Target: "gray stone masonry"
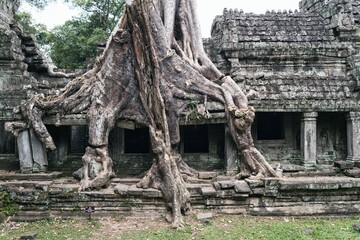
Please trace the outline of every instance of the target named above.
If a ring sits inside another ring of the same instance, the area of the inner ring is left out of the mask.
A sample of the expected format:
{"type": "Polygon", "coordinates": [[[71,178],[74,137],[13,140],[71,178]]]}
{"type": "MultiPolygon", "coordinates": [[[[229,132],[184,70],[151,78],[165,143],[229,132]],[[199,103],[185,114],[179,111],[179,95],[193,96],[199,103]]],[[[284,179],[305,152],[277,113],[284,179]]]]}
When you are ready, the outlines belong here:
{"type": "MultiPolygon", "coordinates": [[[[191,202],[193,209],[197,212],[211,211],[213,213],[241,214],[272,216],[337,215],[346,215],[357,214],[360,210],[359,196],[360,178],[338,177],[311,177],[293,178],[289,177],[281,179],[270,178],[262,180],[233,181],[232,187],[228,184],[218,188],[211,187],[218,182],[186,184],[191,196],[191,202]]],[[[110,216],[119,215],[124,216],[159,217],[166,213],[166,205],[160,191],[155,189],[139,189],[133,186],[135,178],[127,183],[127,179],[113,181],[108,188],[93,192],[78,192],[79,182],[66,178],[54,179],[56,180],[20,181],[14,181],[10,180],[0,181],[0,192],[9,192],[12,202],[18,205],[20,210],[11,220],[26,221],[56,217],[87,217],[83,210],[87,206],[95,206],[94,216],[110,216]]]]}
{"type": "Polygon", "coordinates": [[[14,13],[16,12],[19,7],[20,4],[20,0],[1,0],[0,3],[0,26],[4,26],[8,28],[13,18],[14,13]]]}

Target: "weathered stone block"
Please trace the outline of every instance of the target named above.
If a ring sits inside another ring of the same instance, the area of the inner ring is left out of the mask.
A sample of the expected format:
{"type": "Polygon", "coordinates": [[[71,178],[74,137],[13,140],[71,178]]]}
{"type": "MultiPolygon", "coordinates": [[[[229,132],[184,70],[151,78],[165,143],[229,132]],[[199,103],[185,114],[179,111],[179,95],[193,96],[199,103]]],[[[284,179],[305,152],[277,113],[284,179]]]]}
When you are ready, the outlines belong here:
{"type": "Polygon", "coordinates": [[[360,232],[360,224],[353,224],[353,229],[359,232],[360,232]]]}
{"type": "Polygon", "coordinates": [[[141,196],[143,193],[143,189],[141,188],[137,188],[137,186],[135,185],[131,185],[128,189],[128,194],[130,195],[137,196],[141,196]]]}
{"type": "Polygon", "coordinates": [[[114,188],[114,192],[120,195],[121,196],[126,196],[128,194],[128,190],[130,186],[123,184],[117,184],[114,188]]]}
{"type": "Polygon", "coordinates": [[[201,189],[201,188],[206,187],[211,187],[211,184],[186,184],[187,190],[192,194],[200,194],[200,195],[202,194],[201,189]]]}
{"type": "Polygon", "coordinates": [[[198,174],[198,178],[201,179],[211,179],[217,177],[217,172],[199,172],[198,174]]]}
{"type": "Polygon", "coordinates": [[[22,235],[21,234],[20,239],[36,239],[37,235],[37,233],[27,233],[22,235]]]}
{"type": "Polygon", "coordinates": [[[264,187],[265,185],[264,181],[262,180],[257,180],[245,179],[245,180],[249,185],[251,189],[255,188],[264,187]]]}
{"type": "Polygon", "coordinates": [[[265,193],[265,189],[263,188],[256,188],[252,189],[252,194],[255,195],[264,195],[265,193]]]}
{"type": "Polygon", "coordinates": [[[197,218],[198,220],[204,222],[208,222],[212,217],[213,219],[213,215],[210,211],[209,213],[201,213],[197,214],[197,218]]]}
{"type": "Polygon", "coordinates": [[[354,168],[354,162],[352,161],[335,161],[334,164],[334,166],[342,170],[350,169],[354,168]]]}
{"type": "Polygon", "coordinates": [[[218,182],[220,185],[221,189],[226,189],[233,188],[235,184],[235,182],[233,181],[218,181],[218,182]]]}
{"type": "Polygon", "coordinates": [[[221,175],[216,177],[216,181],[230,181],[234,179],[234,177],[229,176],[225,176],[221,175]]]}
{"type": "Polygon", "coordinates": [[[251,191],[251,190],[247,182],[245,181],[235,181],[234,184],[234,188],[236,193],[250,193],[251,191]]]}
{"type": "Polygon", "coordinates": [[[357,178],[360,178],[360,169],[358,168],[354,169],[345,170],[344,173],[346,176],[357,178]]]}
{"type": "Polygon", "coordinates": [[[148,189],[143,189],[143,196],[150,198],[159,198],[163,197],[163,195],[161,191],[157,189],[150,188],[148,189]]]}
{"type": "Polygon", "coordinates": [[[201,194],[204,196],[214,196],[216,195],[216,191],[214,187],[210,186],[210,187],[208,186],[206,187],[202,187],[201,190],[201,194]]]}

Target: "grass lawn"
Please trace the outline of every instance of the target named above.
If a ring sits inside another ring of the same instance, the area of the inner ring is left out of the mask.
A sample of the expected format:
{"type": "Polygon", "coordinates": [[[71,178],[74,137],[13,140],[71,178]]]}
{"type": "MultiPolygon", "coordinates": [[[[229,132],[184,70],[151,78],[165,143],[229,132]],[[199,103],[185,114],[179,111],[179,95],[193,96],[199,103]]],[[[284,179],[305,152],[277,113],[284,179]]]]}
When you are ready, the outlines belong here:
{"type": "Polygon", "coordinates": [[[312,217],[304,218],[283,218],[279,217],[273,218],[266,217],[238,216],[218,215],[206,223],[199,222],[193,216],[186,219],[187,224],[183,229],[177,230],[173,229],[166,223],[159,219],[140,219],[112,218],[98,219],[91,221],[85,219],[59,220],[43,221],[28,223],[8,223],[1,225],[0,234],[0,239],[19,239],[22,234],[34,232],[38,234],[36,239],[62,239],[66,240],[97,239],[119,239],[134,240],[147,239],[151,240],[160,239],[178,240],[191,239],[218,239],[225,240],[229,239],[244,240],[258,239],[275,240],[299,240],[303,239],[346,240],[353,240],[360,239],[360,232],[353,229],[353,224],[360,224],[360,217],[352,218],[316,218],[312,217]]]}

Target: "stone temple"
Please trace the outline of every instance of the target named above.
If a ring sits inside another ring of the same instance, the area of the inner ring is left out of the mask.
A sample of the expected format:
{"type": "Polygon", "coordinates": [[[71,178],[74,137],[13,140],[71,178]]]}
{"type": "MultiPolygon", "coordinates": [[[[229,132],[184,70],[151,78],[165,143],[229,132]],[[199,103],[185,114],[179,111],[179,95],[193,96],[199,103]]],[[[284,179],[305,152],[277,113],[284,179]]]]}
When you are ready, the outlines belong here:
{"type": "MultiPolygon", "coordinates": [[[[272,165],[281,164],[285,175],[300,176],[313,172],[320,172],[326,176],[335,174],[339,171],[348,176],[360,177],[360,0],[301,0],[297,11],[269,11],[263,14],[245,13],[241,10],[225,9],[222,15],[215,18],[212,28],[211,38],[203,40],[209,55],[220,70],[234,79],[247,92],[253,89],[256,93],[249,103],[257,110],[252,132],[255,144],[272,165]]],[[[19,119],[16,108],[22,101],[37,93],[53,93],[64,86],[71,78],[56,71],[40,51],[34,37],[24,32],[12,18],[19,5],[19,0],[2,0],[0,4],[0,170],[19,170],[24,174],[48,171],[60,171],[65,176],[69,176],[82,166],[81,159],[87,144],[87,133],[85,115],[64,115],[59,121],[54,118],[46,118],[45,122],[57,145],[57,150],[47,153],[32,131],[25,131],[16,139],[6,134],[4,128],[5,122],[19,119]]],[[[238,171],[239,163],[233,141],[228,131],[223,106],[209,103],[210,119],[200,119],[190,114],[182,119],[180,152],[187,163],[199,171],[225,174],[230,175],[238,171]]],[[[110,136],[110,149],[116,174],[120,177],[129,177],[139,175],[151,167],[152,159],[147,129],[138,128],[131,122],[119,121],[110,136]]],[[[295,185],[288,183],[273,185],[271,181],[263,185],[251,181],[244,194],[276,196],[282,191],[290,191],[295,185]]],[[[234,184],[217,184],[216,190],[233,188],[234,184]]],[[[215,192],[203,190],[202,194],[211,196],[215,192]]],[[[359,189],[360,181],[349,187],[359,189]]],[[[309,190],[314,185],[301,184],[309,190]]],[[[322,187],[329,190],[333,188],[327,184],[322,187]]],[[[241,183],[236,183],[235,188],[241,189],[241,183]]],[[[300,202],[308,201],[301,198],[300,202]]]]}

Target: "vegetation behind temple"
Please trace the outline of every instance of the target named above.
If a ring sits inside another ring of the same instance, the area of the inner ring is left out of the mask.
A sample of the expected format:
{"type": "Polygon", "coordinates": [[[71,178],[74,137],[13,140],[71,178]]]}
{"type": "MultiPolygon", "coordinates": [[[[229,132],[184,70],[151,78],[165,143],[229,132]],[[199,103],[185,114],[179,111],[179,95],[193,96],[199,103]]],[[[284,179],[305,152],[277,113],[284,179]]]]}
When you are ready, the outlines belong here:
{"type": "MultiPolygon", "coordinates": [[[[110,0],[90,1],[92,0],[65,0],[74,6],[80,8],[83,12],[78,16],[74,17],[70,20],[66,21],[63,25],[57,26],[51,30],[46,29],[46,26],[41,24],[34,24],[30,14],[25,12],[18,12],[15,19],[23,26],[25,31],[29,32],[35,35],[40,45],[50,47],[49,54],[56,66],[60,68],[71,70],[82,68],[86,59],[96,56],[97,45],[101,40],[106,40],[122,14],[124,7],[124,1],[110,0]]],[[[33,5],[41,8],[54,0],[33,0],[28,2],[33,5]]]]}

